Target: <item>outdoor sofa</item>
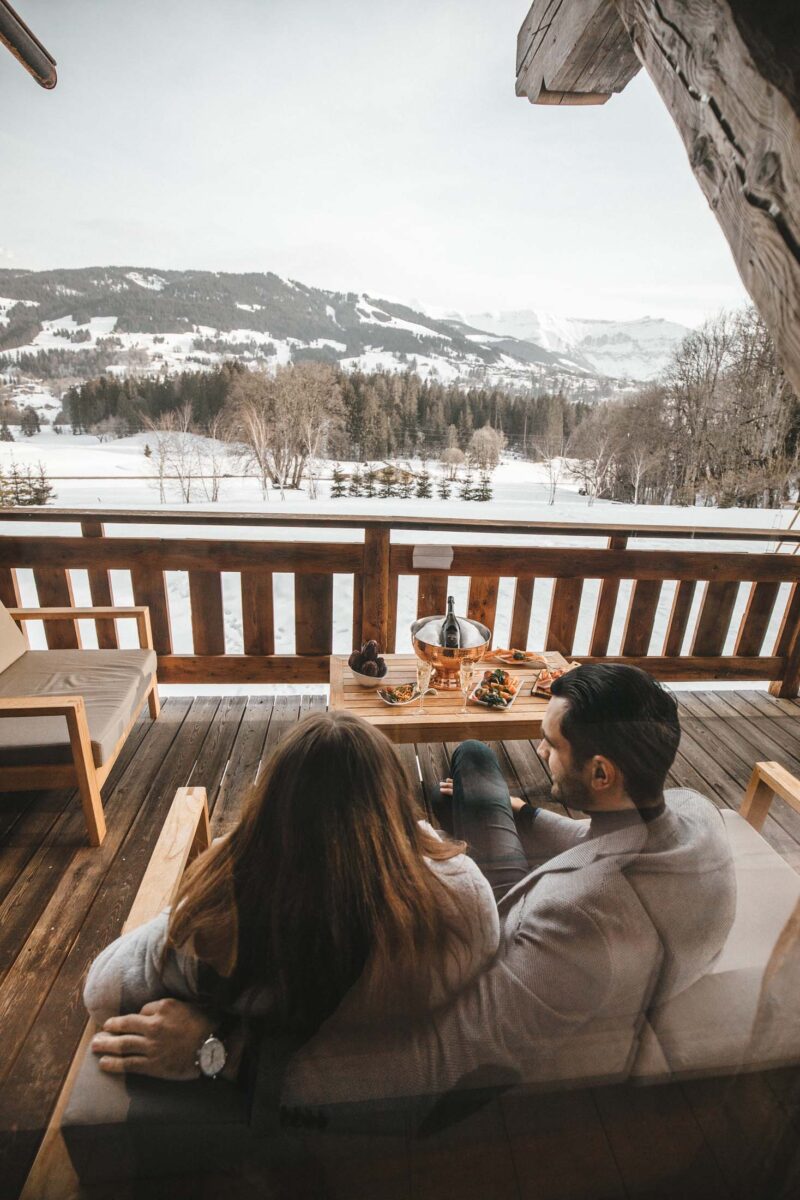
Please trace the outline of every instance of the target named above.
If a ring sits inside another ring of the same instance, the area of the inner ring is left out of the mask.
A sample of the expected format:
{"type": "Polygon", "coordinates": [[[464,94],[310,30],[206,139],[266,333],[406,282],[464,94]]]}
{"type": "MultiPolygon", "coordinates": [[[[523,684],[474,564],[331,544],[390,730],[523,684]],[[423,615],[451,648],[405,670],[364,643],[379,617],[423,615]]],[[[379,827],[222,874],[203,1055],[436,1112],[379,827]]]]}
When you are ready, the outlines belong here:
{"type": "Polygon", "coordinates": [[[91,846],[100,846],[106,833],[100,790],[146,701],[153,720],[159,712],[155,656],[147,607],[7,609],[0,603],[0,792],[11,792],[45,788],[78,787],[91,846]],[[134,618],[139,632],[140,649],[62,649],[32,650],[16,622],[95,618],[134,618]]]}
{"type": "MultiPolygon", "coordinates": [[[[78,1175],[87,1182],[142,1176],[232,1169],[244,1161],[281,1164],[295,1139],[317,1154],[336,1153],[337,1140],[346,1145],[349,1136],[371,1134],[384,1147],[387,1139],[424,1136],[471,1099],[467,1089],[459,1097],[399,1096],[392,1091],[392,1055],[403,1051],[389,1047],[375,1068],[373,1045],[369,1062],[359,1056],[357,1042],[348,1052],[319,1036],[290,1059],[286,1073],[275,1064],[276,1045],[264,1047],[254,1086],[248,1092],[221,1080],[174,1085],[136,1077],[124,1078],[102,1075],[92,1054],[79,1053],[73,1086],[66,1102],[60,1129],[78,1175]],[[385,1085],[377,1095],[372,1084],[377,1076],[385,1085]]],[[[475,1081],[474,1103],[490,1097],[496,1084],[544,1091],[629,1082],[649,1085],[700,1076],[725,1076],[800,1063],[800,1013],[795,999],[800,987],[800,877],[759,834],[775,793],[800,813],[800,783],[776,763],[759,763],[739,812],[723,812],[734,856],[738,894],[736,918],[721,955],[704,978],[660,1006],[618,1021],[616,1028],[585,1028],[555,1053],[531,1056],[516,1078],[475,1081]]]]}

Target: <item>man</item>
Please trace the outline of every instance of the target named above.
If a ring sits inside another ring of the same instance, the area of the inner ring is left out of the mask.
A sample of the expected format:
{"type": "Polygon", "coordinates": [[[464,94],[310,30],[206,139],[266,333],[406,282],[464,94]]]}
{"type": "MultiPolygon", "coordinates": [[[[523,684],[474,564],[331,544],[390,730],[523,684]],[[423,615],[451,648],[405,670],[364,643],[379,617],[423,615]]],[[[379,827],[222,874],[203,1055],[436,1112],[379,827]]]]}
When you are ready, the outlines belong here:
{"type": "MultiPolygon", "coordinates": [[[[290,1064],[284,1094],[288,1104],[310,1105],[437,1093],[498,1079],[547,1083],[624,1077],[629,1070],[645,1010],[691,985],[708,969],[724,943],[735,913],[735,886],[730,852],[721,816],[706,798],[681,788],[664,794],[664,783],[681,736],[674,699],[644,672],[630,666],[594,665],[577,668],[555,682],[544,720],[539,751],[552,776],[552,798],[589,818],[579,821],[542,809],[524,809],[515,820],[511,799],[494,755],[482,743],[464,743],[452,758],[453,833],[464,839],[495,890],[501,923],[501,942],[492,966],[448,1005],[412,1027],[389,1027],[370,1034],[344,1027],[335,1014],[290,1064]]],[[[110,1020],[93,1044],[105,1070],[125,1072],[131,1032],[138,1034],[134,1070],[174,1078],[193,1077],[199,1043],[213,1029],[214,1020],[178,1002],[162,1001],[148,1013],[110,1020]]]]}

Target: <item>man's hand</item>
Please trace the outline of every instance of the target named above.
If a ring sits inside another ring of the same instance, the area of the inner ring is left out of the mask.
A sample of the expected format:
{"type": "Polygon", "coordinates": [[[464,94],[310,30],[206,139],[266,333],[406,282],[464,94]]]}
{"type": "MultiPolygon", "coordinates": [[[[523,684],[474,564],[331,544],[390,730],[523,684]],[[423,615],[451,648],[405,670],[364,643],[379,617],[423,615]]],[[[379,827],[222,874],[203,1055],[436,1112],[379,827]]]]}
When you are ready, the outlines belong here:
{"type": "Polygon", "coordinates": [[[145,1004],[140,1013],[110,1018],[92,1040],[91,1049],[98,1057],[101,1070],[113,1074],[137,1074],[177,1081],[196,1079],[202,1074],[196,1064],[197,1053],[202,1043],[214,1030],[216,1023],[207,1013],[190,1004],[173,999],[163,999],[145,1004]]]}
{"type": "MultiPolygon", "coordinates": [[[[440,794],[444,797],[451,797],[453,794],[453,779],[449,777],[440,782],[440,794]]],[[[514,796],[510,796],[510,800],[513,811],[517,812],[526,807],[526,802],[521,798],[514,796]]]]}

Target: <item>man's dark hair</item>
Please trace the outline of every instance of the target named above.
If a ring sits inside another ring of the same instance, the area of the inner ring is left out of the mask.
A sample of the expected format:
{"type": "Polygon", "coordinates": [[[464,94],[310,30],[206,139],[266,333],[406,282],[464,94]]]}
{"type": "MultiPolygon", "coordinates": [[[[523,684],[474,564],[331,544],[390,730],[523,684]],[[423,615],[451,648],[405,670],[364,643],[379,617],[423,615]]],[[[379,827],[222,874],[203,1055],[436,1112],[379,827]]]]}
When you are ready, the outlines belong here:
{"type": "Polygon", "coordinates": [[[551,689],[552,695],[565,700],[568,705],[561,722],[561,733],[569,744],[575,764],[580,768],[591,756],[601,755],[616,763],[623,775],[628,796],[638,805],[653,800],[661,795],[667,773],[675,757],[680,738],[677,704],[673,696],[645,671],[631,666],[611,664],[587,664],[574,669],[554,681],[551,689]]]}

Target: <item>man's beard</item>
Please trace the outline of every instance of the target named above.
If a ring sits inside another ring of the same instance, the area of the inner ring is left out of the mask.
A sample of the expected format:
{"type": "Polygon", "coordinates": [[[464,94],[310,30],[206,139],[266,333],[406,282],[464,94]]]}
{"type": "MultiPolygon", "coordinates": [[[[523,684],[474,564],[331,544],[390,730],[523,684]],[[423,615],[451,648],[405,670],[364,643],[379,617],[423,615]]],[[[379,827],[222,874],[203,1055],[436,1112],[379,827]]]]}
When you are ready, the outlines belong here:
{"type": "Polygon", "coordinates": [[[592,806],[590,790],[578,775],[569,775],[553,781],[551,791],[552,798],[566,807],[584,811],[592,806]]]}

